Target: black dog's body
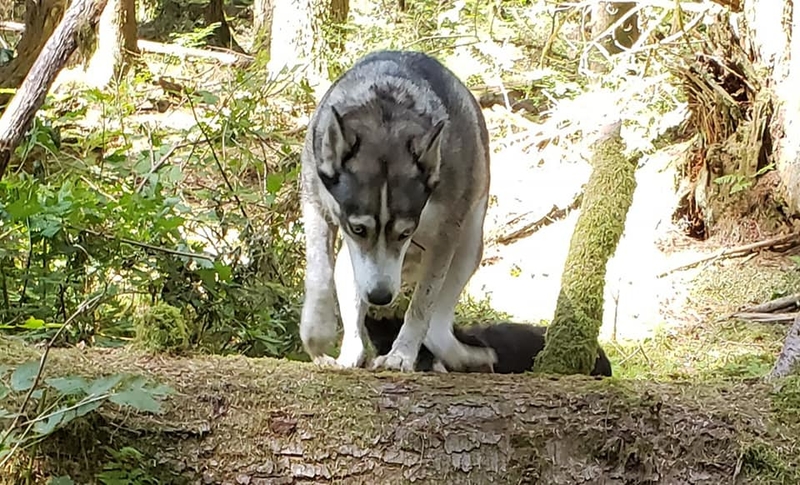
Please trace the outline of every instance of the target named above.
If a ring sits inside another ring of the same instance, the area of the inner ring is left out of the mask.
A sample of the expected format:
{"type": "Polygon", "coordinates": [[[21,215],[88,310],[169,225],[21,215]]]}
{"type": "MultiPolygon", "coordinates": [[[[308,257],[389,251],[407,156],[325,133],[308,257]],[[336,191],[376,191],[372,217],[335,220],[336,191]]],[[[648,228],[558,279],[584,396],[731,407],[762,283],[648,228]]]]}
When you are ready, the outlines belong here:
{"type": "MultiPolygon", "coordinates": [[[[494,372],[503,374],[520,373],[533,370],[535,356],[544,349],[545,341],[546,327],[515,323],[500,323],[487,325],[475,325],[467,327],[454,327],[454,333],[457,339],[467,345],[492,348],[497,355],[498,360],[494,367],[494,372]]],[[[390,351],[403,323],[402,319],[391,318],[377,319],[367,316],[365,322],[367,333],[378,355],[385,355],[390,351]]],[[[598,356],[590,376],[612,376],[611,364],[602,348],[598,346],[598,356]]],[[[435,356],[422,344],[415,366],[416,371],[431,371],[436,361],[435,356]]]]}

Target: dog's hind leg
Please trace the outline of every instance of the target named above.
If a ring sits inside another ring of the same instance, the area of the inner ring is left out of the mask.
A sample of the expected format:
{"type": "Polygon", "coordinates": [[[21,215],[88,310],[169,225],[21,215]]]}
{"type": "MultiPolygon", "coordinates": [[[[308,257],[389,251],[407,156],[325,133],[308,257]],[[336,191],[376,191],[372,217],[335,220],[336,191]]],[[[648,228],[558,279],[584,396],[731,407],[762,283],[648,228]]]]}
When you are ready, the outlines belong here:
{"type": "Polygon", "coordinates": [[[335,364],[334,360],[324,352],[336,339],[336,325],[333,250],[338,228],[326,220],[318,203],[305,196],[302,205],[306,245],[305,292],[300,324],[300,337],[306,351],[316,364],[327,366],[335,364]]]}
{"type": "Polygon", "coordinates": [[[456,305],[465,286],[479,265],[483,252],[483,224],[486,207],[485,198],[468,217],[444,282],[433,307],[429,328],[424,343],[429,349],[451,369],[458,370],[480,367],[490,367],[498,361],[492,348],[466,345],[454,337],[453,326],[456,305]]]}
{"type": "Polygon", "coordinates": [[[364,322],[367,306],[358,294],[352,264],[347,246],[343,244],[336,259],[334,276],[336,284],[336,292],[343,325],[343,336],[340,354],[336,361],[338,366],[344,368],[352,368],[362,366],[365,356],[365,348],[363,337],[366,333],[364,322]]]}

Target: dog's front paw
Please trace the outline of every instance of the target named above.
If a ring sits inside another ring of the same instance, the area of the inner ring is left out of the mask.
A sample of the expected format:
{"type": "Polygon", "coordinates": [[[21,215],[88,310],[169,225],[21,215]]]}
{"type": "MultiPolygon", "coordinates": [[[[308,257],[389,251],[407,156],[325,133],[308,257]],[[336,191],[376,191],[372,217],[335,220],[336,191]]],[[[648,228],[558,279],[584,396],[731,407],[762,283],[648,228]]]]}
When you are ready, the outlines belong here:
{"type": "Polygon", "coordinates": [[[340,368],[348,368],[350,369],[362,366],[366,357],[364,345],[360,340],[356,341],[351,341],[345,340],[342,345],[339,357],[335,360],[340,368]]]}
{"type": "Polygon", "coordinates": [[[398,370],[404,372],[413,372],[416,358],[400,353],[401,352],[390,351],[390,353],[386,355],[376,357],[371,366],[373,370],[398,370]]]}

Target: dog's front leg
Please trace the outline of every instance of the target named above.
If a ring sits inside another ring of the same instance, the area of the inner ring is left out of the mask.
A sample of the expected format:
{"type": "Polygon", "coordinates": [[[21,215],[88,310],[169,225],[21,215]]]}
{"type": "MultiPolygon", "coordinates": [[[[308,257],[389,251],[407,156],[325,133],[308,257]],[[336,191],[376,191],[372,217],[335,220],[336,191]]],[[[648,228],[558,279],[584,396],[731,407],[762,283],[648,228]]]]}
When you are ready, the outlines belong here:
{"type": "Polygon", "coordinates": [[[328,347],[333,344],[336,338],[336,322],[333,253],[337,227],[327,221],[318,203],[305,197],[302,206],[306,245],[305,292],[300,324],[300,336],[305,350],[316,364],[326,366],[335,365],[335,361],[325,353],[328,347]]]}
{"type": "Polygon", "coordinates": [[[381,368],[409,372],[414,370],[416,361],[421,344],[428,332],[432,311],[447,274],[447,270],[453,257],[453,247],[448,238],[443,237],[437,239],[436,243],[427,248],[423,258],[420,277],[405,315],[404,322],[390,352],[386,355],[377,357],[373,363],[373,368],[381,368]]]}
{"type": "Polygon", "coordinates": [[[340,354],[336,361],[339,367],[346,368],[360,367],[363,363],[365,356],[365,347],[363,339],[365,326],[364,322],[367,308],[366,304],[358,293],[349,250],[344,243],[338,254],[335,265],[335,272],[336,292],[343,325],[343,336],[340,354]]]}

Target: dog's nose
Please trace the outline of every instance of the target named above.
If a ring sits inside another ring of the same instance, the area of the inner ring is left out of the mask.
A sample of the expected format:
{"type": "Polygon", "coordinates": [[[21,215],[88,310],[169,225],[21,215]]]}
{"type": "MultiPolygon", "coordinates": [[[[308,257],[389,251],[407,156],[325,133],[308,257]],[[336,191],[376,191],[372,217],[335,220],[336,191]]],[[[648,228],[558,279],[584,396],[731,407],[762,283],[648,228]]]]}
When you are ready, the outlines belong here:
{"type": "Polygon", "coordinates": [[[393,297],[392,293],[387,289],[383,287],[379,287],[370,291],[367,296],[370,304],[378,306],[383,306],[387,305],[392,302],[393,297]]]}

